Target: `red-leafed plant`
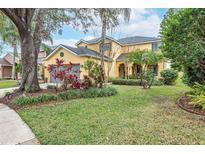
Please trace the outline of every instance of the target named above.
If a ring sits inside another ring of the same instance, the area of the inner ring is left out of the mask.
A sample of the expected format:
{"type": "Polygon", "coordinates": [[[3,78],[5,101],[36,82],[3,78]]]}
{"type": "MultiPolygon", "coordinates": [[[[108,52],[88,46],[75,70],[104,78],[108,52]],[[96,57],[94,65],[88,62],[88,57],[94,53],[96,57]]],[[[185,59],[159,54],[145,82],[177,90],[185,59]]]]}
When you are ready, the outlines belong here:
{"type": "Polygon", "coordinates": [[[78,79],[77,75],[74,73],[78,73],[78,71],[73,69],[73,65],[72,63],[66,64],[64,64],[64,61],[57,58],[56,61],[56,65],[50,65],[48,66],[48,70],[51,74],[54,79],[55,79],[56,83],[56,87],[58,87],[57,79],[58,81],[59,79],[62,83],[62,86],[63,90],[67,90],[70,87],[76,89],[83,89],[87,88],[86,84],[78,79]]]}

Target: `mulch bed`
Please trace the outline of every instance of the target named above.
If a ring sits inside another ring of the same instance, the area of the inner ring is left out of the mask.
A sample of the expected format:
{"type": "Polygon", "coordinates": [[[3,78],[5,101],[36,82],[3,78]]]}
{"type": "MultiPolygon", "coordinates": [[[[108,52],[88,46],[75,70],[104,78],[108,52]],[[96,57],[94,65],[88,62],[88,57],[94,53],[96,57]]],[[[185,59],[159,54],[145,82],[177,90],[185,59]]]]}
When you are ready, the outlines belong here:
{"type": "Polygon", "coordinates": [[[184,110],[189,112],[192,113],[205,116],[205,110],[203,110],[199,108],[192,106],[194,105],[192,105],[188,103],[192,100],[191,99],[190,97],[185,95],[186,96],[181,96],[177,101],[177,105],[184,110]]]}
{"type": "MultiPolygon", "coordinates": [[[[30,105],[17,105],[15,102],[16,98],[20,97],[21,96],[39,96],[43,94],[56,94],[56,93],[55,89],[43,89],[39,91],[34,93],[26,93],[20,92],[17,90],[14,91],[14,92],[6,94],[3,98],[0,98],[0,103],[7,105],[11,108],[15,110],[20,110],[18,109],[26,108],[34,106],[38,106],[48,104],[56,104],[56,101],[53,101],[38,103],[30,105]]],[[[59,90],[58,92],[60,92],[59,90]]]]}

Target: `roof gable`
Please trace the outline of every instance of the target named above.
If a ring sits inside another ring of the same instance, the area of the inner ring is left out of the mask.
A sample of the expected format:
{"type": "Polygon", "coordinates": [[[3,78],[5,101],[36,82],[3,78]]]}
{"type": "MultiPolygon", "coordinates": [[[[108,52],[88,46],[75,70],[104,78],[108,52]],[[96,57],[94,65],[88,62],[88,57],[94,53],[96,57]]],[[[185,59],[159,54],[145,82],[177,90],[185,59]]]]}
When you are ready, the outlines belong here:
{"type": "Polygon", "coordinates": [[[52,57],[52,56],[56,54],[57,51],[61,48],[65,49],[67,52],[69,49],[69,52],[70,52],[75,55],[78,55],[74,52],[72,50],[71,52],[69,48],[68,50],[68,48],[61,44],[57,46],[56,46],[54,50],[44,59],[47,60],[52,57]]]}
{"type": "MultiPolygon", "coordinates": [[[[45,60],[47,60],[53,55],[61,48],[65,49],[66,51],[70,52],[75,55],[80,56],[87,56],[96,58],[100,58],[101,57],[100,53],[90,49],[83,47],[77,47],[77,48],[61,44],[55,48],[50,55],[47,56],[45,60]]],[[[112,60],[112,59],[106,56],[104,56],[105,58],[105,60],[112,60]]]]}
{"type": "Polygon", "coordinates": [[[4,58],[0,58],[0,65],[3,66],[11,66],[13,65],[4,58]]]}
{"type": "MultiPolygon", "coordinates": [[[[86,43],[87,44],[91,44],[98,43],[102,40],[100,36],[99,38],[97,38],[89,40],[84,40],[82,39],[77,42],[76,45],[78,45],[82,42],[86,43]]],[[[107,36],[105,38],[113,41],[121,45],[119,41],[111,37],[107,36]]]]}

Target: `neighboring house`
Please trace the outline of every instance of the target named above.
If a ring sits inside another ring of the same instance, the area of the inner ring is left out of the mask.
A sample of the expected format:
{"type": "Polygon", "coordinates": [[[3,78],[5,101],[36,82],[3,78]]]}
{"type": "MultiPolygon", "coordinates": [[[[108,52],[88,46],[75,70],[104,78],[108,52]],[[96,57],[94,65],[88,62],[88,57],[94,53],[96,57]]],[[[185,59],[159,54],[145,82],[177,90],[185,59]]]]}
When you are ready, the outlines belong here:
{"type": "MultiPolygon", "coordinates": [[[[6,79],[10,79],[12,76],[13,58],[13,53],[8,53],[2,58],[0,58],[0,79],[4,78],[6,79]]],[[[38,54],[38,61],[37,59],[38,65],[38,75],[39,79],[43,79],[44,77],[44,69],[43,62],[47,56],[47,53],[44,51],[40,51],[38,54]]],[[[15,59],[16,64],[19,64],[21,61],[20,56],[16,56],[15,59]]],[[[18,73],[18,77],[21,77],[20,73],[19,75],[18,73]]]]}
{"type": "MultiPolygon", "coordinates": [[[[128,37],[116,40],[116,39],[107,36],[105,42],[104,48],[105,54],[105,72],[106,76],[113,77],[125,77],[126,74],[130,75],[134,75],[140,71],[140,66],[132,64],[133,63],[128,63],[127,57],[128,53],[133,51],[137,49],[144,50],[144,49],[153,50],[153,52],[158,52],[161,41],[159,38],[151,37],[144,37],[140,36],[128,37]]],[[[87,59],[91,58],[95,60],[100,63],[100,48],[102,47],[101,42],[101,38],[98,38],[90,40],[86,41],[87,40],[81,40],[76,43],[76,47],[72,47],[61,44],[54,49],[45,59],[44,64],[45,68],[44,72],[48,82],[55,82],[51,75],[46,68],[50,65],[55,65],[56,58],[63,59],[65,63],[69,63],[69,62],[73,63],[75,68],[81,72],[77,75],[81,78],[83,78],[83,75],[87,75],[87,73],[82,66],[87,59]]],[[[153,66],[157,78],[161,77],[159,72],[166,68],[165,67],[165,63],[163,62],[153,66]]]]}
{"type": "MultiPolygon", "coordinates": [[[[12,77],[12,73],[13,59],[13,55],[12,53],[8,53],[2,58],[0,58],[0,79],[10,79],[12,77]]],[[[17,57],[19,56],[15,57],[15,63],[19,63],[20,61],[19,57],[17,57]]]]}

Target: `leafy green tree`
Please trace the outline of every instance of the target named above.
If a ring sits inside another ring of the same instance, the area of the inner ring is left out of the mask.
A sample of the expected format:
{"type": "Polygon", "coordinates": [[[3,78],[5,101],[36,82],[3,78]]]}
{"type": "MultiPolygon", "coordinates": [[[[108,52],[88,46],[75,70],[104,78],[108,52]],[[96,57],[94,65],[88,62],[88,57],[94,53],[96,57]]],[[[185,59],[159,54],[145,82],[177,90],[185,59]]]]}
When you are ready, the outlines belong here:
{"type": "Polygon", "coordinates": [[[164,19],[161,24],[161,32],[160,32],[162,39],[163,45],[161,49],[165,57],[169,58],[172,63],[172,67],[184,72],[184,78],[186,82],[190,85],[194,85],[195,81],[199,83],[204,84],[205,76],[205,44],[204,40],[205,36],[205,9],[194,9],[191,8],[187,9],[170,9],[167,13],[164,19]]]}
{"type": "Polygon", "coordinates": [[[157,53],[152,51],[146,50],[140,50],[138,49],[134,51],[129,53],[128,56],[129,62],[131,62],[133,63],[141,66],[141,70],[139,74],[140,79],[141,81],[141,85],[146,89],[151,87],[154,80],[154,70],[152,69],[154,65],[158,64],[159,62],[163,60],[163,55],[161,53],[157,53]]]}
{"type": "Polygon", "coordinates": [[[93,22],[93,21],[89,12],[89,9],[37,9],[33,8],[25,9],[2,8],[1,11],[13,22],[17,29],[19,34],[20,40],[21,51],[22,65],[22,77],[21,84],[19,90],[21,91],[25,90],[30,91],[36,91],[40,90],[37,74],[37,62],[38,54],[42,41],[47,40],[52,38],[52,34],[57,31],[60,30],[62,26],[66,24],[71,25],[76,28],[80,26],[86,30],[93,22]]]}
{"type": "Polygon", "coordinates": [[[5,43],[12,46],[13,50],[13,60],[12,75],[12,79],[15,79],[15,65],[16,61],[15,63],[15,58],[17,54],[17,46],[19,43],[19,35],[15,26],[11,21],[12,20],[10,20],[1,13],[0,15],[0,19],[2,22],[0,25],[0,36],[4,43],[5,43]]]}
{"type": "Polygon", "coordinates": [[[120,15],[124,16],[124,20],[128,22],[130,18],[131,9],[125,8],[97,8],[99,9],[94,9],[94,14],[99,17],[100,17],[101,21],[101,39],[101,46],[100,50],[101,56],[101,81],[100,86],[101,88],[105,79],[104,58],[104,52],[103,45],[105,44],[106,34],[107,30],[108,30],[119,25],[120,15]]]}

